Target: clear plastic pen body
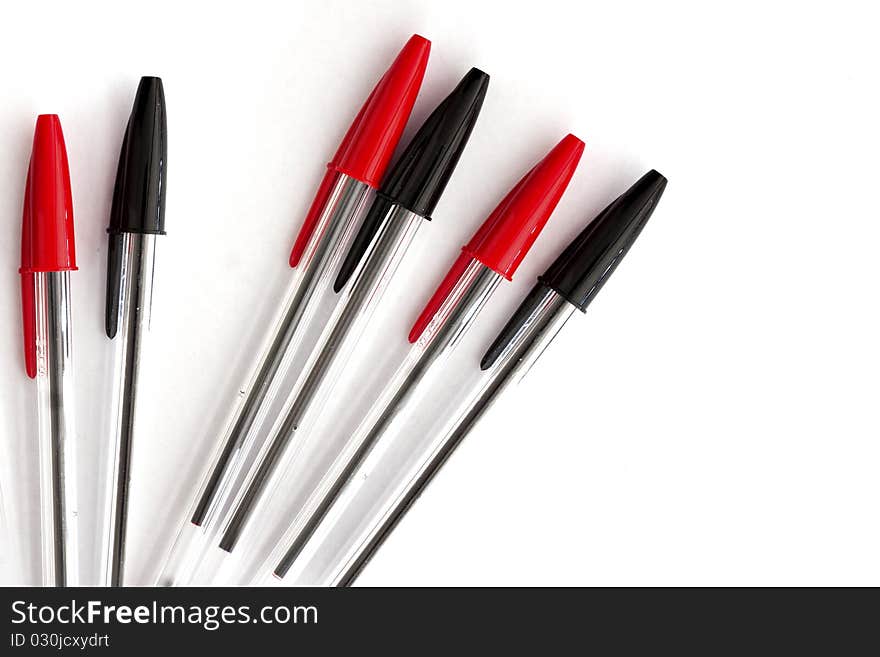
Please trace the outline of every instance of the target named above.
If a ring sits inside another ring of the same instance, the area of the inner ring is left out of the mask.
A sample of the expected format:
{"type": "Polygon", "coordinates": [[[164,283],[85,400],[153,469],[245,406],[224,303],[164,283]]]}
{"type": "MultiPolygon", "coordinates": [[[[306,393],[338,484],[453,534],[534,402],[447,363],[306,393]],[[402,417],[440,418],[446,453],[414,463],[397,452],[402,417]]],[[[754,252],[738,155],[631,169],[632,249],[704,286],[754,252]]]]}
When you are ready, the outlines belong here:
{"type": "Polygon", "coordinates": [[[299,262],[274,326],[262,349],[249,381],[241,388],[239,397],[207,469],[197,496],[185,519],[159,577],[159,584],[180,585],[189,583],[204,553],[220,529],[219,522],[238,489],[236,485],[260,447],[261,428],[282,388],[296,356],[311,347],[306,343],[313,319],[328,316],[340,297],[333,290],[333,281],[374,193],[373,188],[361,181],[337,172],[330,181],[325,203],[299,262]]]}
{"type": "Polygon", "coordinates": [[[223,551],[232,552],[260,498],[278,483],[269,481],[276,472],[283,473],[291,464],[302,444],[304,431],[294,436],[306,421],[317,416],[352,354],[353,350],[390,281],[425,219],[399,206],[391,205],[383,218],[367,254],[350,282],[341,292],[343,297],[286,404],[281,418],[271,431],[272,435],[255,461],[236,500],[219,545],[223,551]]]}
{"type": "Polygon", "coordinates": [[[9,557],[10,550],[9,543],[9,536],[7,526],[4,495],[2,480],[0,480],[0,572],[4,572],[4,567],[9,557]]]}
{"type": "Polygon", "coordinates": [[[35,304],[39,449],[40,463],[40,492],[42,543],[42,577],[44,586],[72,586],[78,584],[77,517],[73,382],[71,359],[72,342],[69,270],[33,273],[35,304]]]}
{"type": "Polygon", "coordinates": [[[328,586],[347,586],[352,582],[452,452],[501,393],[510,385],[521,380],[577,309],[548,288],[492,367],[486,371],[474,370],[461,384],[462,394],[455,404],[456,410],[450,418],[427,425],[411,418],[401,430],[383,435],[350,476],[323,520],[303,547],[297,560],[289,565],[278,552],[267,562],[263,572],[263,581],[270,570],[277,577],[295,584],[308,570],[307,583],[328,586]],[[337,524],[342,516],[352,516],[353,529],[340,537],[337,524]]]}
{"type": "Polygon", "coordinates": [[[114,340],[115,345],[113,383],[113,394],[108,462],[102,542],[101,584],[107,586],[122,586],[125,561],[131,457],[137,416],[137,396],[142,363],[147,352],[153,289],[157,234],[123,233],[119,237],[121,257],[117,331],[114,340]]]}
{"type": "Polygon", "coordinates": [[[440,361],[451,353],[503,279],[501,275],[473,259],[466,267],[435,315],[411,349],[410,353],[356,432],[352,436],[294,523],[282,542],[286,547],[274,565],[274,571],[280,578],[285,575],[345,491],[353,474],[369,456],[379,440],[397,424],[410,415],[419,404],[420,396],[432,388],[432,374],[439,371],[440,361]]]}

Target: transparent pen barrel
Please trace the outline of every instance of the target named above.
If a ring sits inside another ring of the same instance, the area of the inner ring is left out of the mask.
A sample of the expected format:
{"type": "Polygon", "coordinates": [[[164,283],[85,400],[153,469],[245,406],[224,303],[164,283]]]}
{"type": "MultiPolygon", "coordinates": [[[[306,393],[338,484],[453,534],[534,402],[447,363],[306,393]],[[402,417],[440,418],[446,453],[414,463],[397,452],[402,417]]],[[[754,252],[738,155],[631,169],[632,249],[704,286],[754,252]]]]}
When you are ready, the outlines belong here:
{"type": "Polygon", "coordinates": [[[358,428],[353,434],[287,532],[282,542],[286,547],[282,553],[276,552],[275,572],[283,577],[305,549],[313,542],[313,534],[323,525],[330,523],[338,499],[352,485],[351,478],[364,461],[369,461],[384,435],[395,432],[422,404],[424,397],[434,389],[438,378],[444,376],[443,363],[453,352],[501,281],[501,275],[473,260],[466,268],[401,365],[358,428]]]}
{"type": "Polygon", "coordinates": [[[225,526],[220,546],[226,553],[237,549],[238,539],[261,499],[268,498],[277,486],[279,477],[291,466],[309,432],[309,427],[319,416],[323,406],[342,374],[369,320],[425,219],[398,206],[391,206],[354,277],[341,292],[342,297],[285,405],[284,410],[249,473],[233,506],[234,510],[225,526]]]}
{"type": "Polygon", "coordinates": [[[5,578],[5,574],[6,565],[10,558],[11,549],[9,544],[10,542],[9,531],[7,526],[5,502],[2,480],[0,480],[0,572],[5,578]]]}
{"type": "Polygon", "coordinates": [[[443,403],[433,402],[433,413],[420,412],[423,406],[416,397],[408,415],[402,415],[398,426],[383,435],[349,478],[347,483],[289,571],[281,574],[278,567],[281,562],[278,552],[265,564],[262,582],[270,571],[290,583],[331,586],[349,585],[452,451],[506,388],[521,380],[577,309],[550,290],[544,296],[490,369],[481,372],[473,362],[467,373],[457,379],[454,387],[460,392],[449,393],[443,403]]]}
{"type": "Polygon", "coordinates": [[[72,337],[70,297],[70,272],[40,272],[34,274],[35,296],[39,452],[40,460],[40,486],[42,565],[44,586],[70,586],[78,584],[76,467],[75,454],[73,377],[71,358],[72,337]]]}
{"type": "Polygon", "coordinates": [[[189,583],[209,546],[220,528],[218,521],[228,508],[244,474],[261,446],[267,424],[278,410],[276,403],[288,390],[341,297],[332,289],[338,271],[363,219],[364,212],[375,192],[368,185],[343,174],[334,173],[326,202],[293,275],[280,310],[260,351],[260,356],[247,382],[239,388],[235,404],[211,459],[194,502],[187,515],[161,573],[159,583],[173,585],[189,583]]]}
{"type": "Polygon", "coordinates": [[[153,292],[157,235],[124,233],[119,236],[121,255],[119,295],[117,300],[118,316],[114,345],[111,413],[109,432],[107,477],[104,493],[103,523],[101,529],[101,584],[107,586],[119,586],[123,584],[124,567],[127,554],[127,529],[131,467],[131,456],[136,432],[142,364],[148,362],[149,338],[153,292]]]}

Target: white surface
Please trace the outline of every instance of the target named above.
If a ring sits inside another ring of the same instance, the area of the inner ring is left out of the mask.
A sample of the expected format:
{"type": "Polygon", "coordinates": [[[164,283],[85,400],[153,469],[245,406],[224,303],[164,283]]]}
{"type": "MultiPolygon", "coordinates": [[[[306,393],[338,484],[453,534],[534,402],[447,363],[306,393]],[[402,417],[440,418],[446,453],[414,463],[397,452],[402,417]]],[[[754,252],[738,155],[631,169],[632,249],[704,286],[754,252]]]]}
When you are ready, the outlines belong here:
{"type": "MultiPolygon", "coordinates": [[[[155,366],[163,382],[146,390],[155,411],[144,419],[135,453],[130,562],[133,581],[145,581],[185,510],[210,442],[285,284],[287,253],[328,158],[364,97],[407,37],[415,31],[433,39],[432,61],[408,134],[472,64],[493,75],[483,115],[432,224],[433,245],[401,311],[415,315],[461,245],[516,178],[569,130],[587,140],[587,154],[554,218],[521,270],[482,317],[487,340],[562,246],[604,205],[650,167],[671,180],[662,203],[635,248],[585,316],[572,323],[522,385],[532,405],[503,403],[467,440],[358,581],[362,585],[482,584],[879,584],[877,362],[877,246],[880,228],[876,199],[878,119],[876,20],[867,4],[838,3],[825,11],[800,3],[741,3],[726,11],[701,3],[543,3],[393,2],[248,3],[242,7],[187,3],[18,3],[5,9],[0,59],[5,62],[0,120],[0,219],[3,223],[0,349],[0,469],[14,549],[2,582],[37,582],[34,385],[23,375],[18,270],[21,201],[34,118],[39,111],[60,113],[71,161],[80,271],[73,277],[83,526],[94,520],[101,444],[110,346],[102,333],[107,219],[120,139],[140,74],[162,75],[168,100],[170,153],[167,223],[154,308],[155,366]]],[[[81,551],[93,548],[85,530],[81,551]]]]}

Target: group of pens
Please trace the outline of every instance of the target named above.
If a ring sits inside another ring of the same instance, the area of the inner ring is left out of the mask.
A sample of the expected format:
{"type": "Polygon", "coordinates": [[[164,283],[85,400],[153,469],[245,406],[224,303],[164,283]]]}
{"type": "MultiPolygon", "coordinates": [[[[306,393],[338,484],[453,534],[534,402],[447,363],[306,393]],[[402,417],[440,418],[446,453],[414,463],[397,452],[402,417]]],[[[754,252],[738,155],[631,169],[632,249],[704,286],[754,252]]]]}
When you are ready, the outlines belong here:
{"type": "MultiPolygon", "coordinates": [[[[162,585],[215,584],[245,533],[261,531],[251,519],[290,466],[305,433],[319,415],[420,227],[431,217],[476,124],[490,76],[473,68],[433,111],[386,173],[419,91],[429,55],[430,41],[413,35],[371,93],[330,162],[293,247],[289,262],[295,273],[281,311],[248,383],[240,392],[226,428],[156,583],[162,585]],[[286,400],[274,417],[268,409],[279,400],[286,400]],[[257,430],[272,421],[270,432],[257,430]]],[[[419,400],[437,384],[435,371],[456,347],[501,282],[512,277],[563,195],[584,150],[584,142],[568,134],[513,187],[467,243],[412,327],[404,359],[300,509],[286,520],[283,538],[250,579],[219,578],[229,583],[300,582],[298,565],[324,550],[332,556],[309,584],[349,585],[455,448],[509,383],[521,377],[577,309],[583,312],[622,259],[650,217],[667,183],[663,175],[651,170],[593,219],[548,268],[459,387],[460,398],[444,422],[429,431],[406,431],[408,417],[419,413],[419,400]],[[334,524],[367,484],[382,478],[379,499],[358,517],[357,530],[342,549],[325,547],[334,524]],[[381,461],[393,448],[407,451],[402,467],[390,468],[381,461]]],[[[38,386],[43,584],[78,585],[74,427],[72,418],[70,272],[76,270],[71,193],[64,140],[57,115],[40,115],[37,120],[24,201],[21,266],[25,364],[38,386]]],[[[116,345],[108,502],[102,529],[102,585],[125,584],[130,473],[142,344],[149,327],[156,238],[163,235],[167,176],[166,108],[161,79],[142,78],[123,139],[110,215],[106,301],[106,334],[116,345]]]]}

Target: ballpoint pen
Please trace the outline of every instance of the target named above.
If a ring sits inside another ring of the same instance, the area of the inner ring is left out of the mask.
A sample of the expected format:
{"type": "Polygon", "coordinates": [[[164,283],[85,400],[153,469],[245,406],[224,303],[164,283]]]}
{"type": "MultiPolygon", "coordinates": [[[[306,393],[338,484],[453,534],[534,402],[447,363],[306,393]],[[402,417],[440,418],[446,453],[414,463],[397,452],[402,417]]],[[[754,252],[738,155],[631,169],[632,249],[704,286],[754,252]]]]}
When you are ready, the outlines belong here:
{"type": "Polygon", "coordinates": [[[222,551],[231,552],[271,476],[282,462],[295,458],[303,434],[293,437],[309,416],[315,417],[320,413],[322,404],[345,365],[394,273],[405,256],[420,226],[430,218],[463,151],[478,117],[489,84],[489,75],[477,69],[471,69],[427,119],[390,173],[364,222],[364,226],[340,270],[335,286],[344,296],[320,340],[264,450],[259,456],[233,506],[234,510],[225,526],[219,547],[222,551]],[[363,238],[363,234],[376,234],[372,241],[363,238]]]}
{"type": "Polygon", "coordinates": [[[330,163],[293,246],[289,262],[295,271],[284,302],[248,383],[243,387],[193,504],[184,521],[159,577],[160,585],[180,585],[188,582],[217,528],[216,523],[235,489],[234,485],[258,447],[258,431],[266,419],[271,405],[279,394],[295,357],[311,348],[306,339],[312,318],[328,316],[340,297],[332,285],[338,269],[398,143],[417,97],[428,61],[430,42],[419,35],[413,35],[373,90],[353,122],[330,163]]]}
{"type": "Polygon", "coordinates": [[[76,483],[73,386],[71,355],[72,338],[71,317],[70,272],[76,270],[72,200],[66,148],[59,118],[55,115],[40,115],[37,120],[25,192],[22,231],[21,272],[25,363],[28,376],[37,380],[42,546],[42,581],[45,586],[69,586],[78,584],[76,483]]]}
{"type": "Polygon", "coordinates": [[[373,445],[397,419],[400,412],[416,398],[416,389],[430,385],[430,374],[456,347],[503,279],[510,279],[540,233],[562,196],[577,166],[584,149],[583,141],[569,134],[515,186],[467,244],[412,328],[408,339],[414,346],[365,419],[354,433],[297,518],[284,542],[287,547],[276,570],[282,574],[289,568],[373,445]]]}
{"type": "MultiPolygon", "coordinates": [[[[581,232],[548,269],[511,317],[470,376],[475,380],[464,386],[467,392],[451,420],[439,425],[439,431],[430,432],[406,461],[407,467],[395,473],[391,482],[375,482],[379,472],[387,472],[382,463],[393,449],[408,451],[411,429],[383,436],[350,477],[313,537],[301,554],[303,565],[322,552],[334,551],[334,559],[323,559],[319,577],[308,580],[310,584],[345,586],[350,585],[454,450],[498,397],[513,382],[521,380],[577,309],[583,313],[624,257],[652,214],[666,186],[666,179],[656,171],[650,171],[606,208],[581,232]],[[358,528],[340,550],[329,546],[335,521],[353,510],[358,514],[358,528]],[[369,502],[356,504],[366,485],[373,486],[369,502]]],[[[296,582],[303,569],[296,573],[278,550],[268,561],[265,570],[296,582]]]]}
{"type": "Polygon", "coordinates": [[[105,318],[105,333],[116,344],[113,400],[105,515],[102,537],[102,585],[122,586],[124,575],[131,458],[136,421],[137,395],[142,361],[150,322],[157,237],[165,234],[165,204],[167,181],[167,138],[165,102],[162,81],[157,77],[142,77],[123,138],[113,196],[108,232],[108,253],[105,318]]]}

